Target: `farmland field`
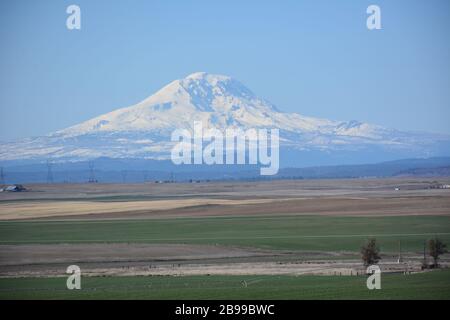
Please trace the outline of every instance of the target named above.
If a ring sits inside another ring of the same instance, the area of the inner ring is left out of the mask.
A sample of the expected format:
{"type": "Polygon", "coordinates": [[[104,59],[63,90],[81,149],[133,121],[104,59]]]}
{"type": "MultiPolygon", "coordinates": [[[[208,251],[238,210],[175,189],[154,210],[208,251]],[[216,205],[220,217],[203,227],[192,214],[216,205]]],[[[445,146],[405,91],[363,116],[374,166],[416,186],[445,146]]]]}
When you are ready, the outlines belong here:
{"type": "Polygon", "coordinates": [[[308,276],[201,276],[179,277],[95,277],[82,279],[82,290],[66,290],[65,285],[66,278],[37,278],[15,279],[0,279],[0,299],[178,299],[318,299],[450,299],[450,270],[408,275],[394,274],[382,276],[382,289],[369,291],[365,285],[366,277],[308,276]],[[243,287],[243,281],[247,282],[247,287],[243,287]]]}
{"type": "MultiPolygon", "coordinates": [[[[358,180],[325,180],[207,183],[194,184],[76,185],[32,185],[29,192],[0,194],[0,299],[272,299],[450,299],[450,254],[443,254],[440,260],[441,270],[422,272],[425,244],[428,239],[440,238],[444,243],[450,243],[450,190],[429,189],[429,185],[436,182],[420,179],[362,179],[358,180]],[[360,248],[368,238],[375,238],[381,253],[382,291],[367,291],[365,270],[359,255],[360,248]],[[82,289],[69,291],[65,286],[67,266],[77,264],[82,271],[82,289]]],[[[426,264],[431,263],[431,258],[426,254],[426,264]]]]}
{"type": "Polygon", "coordinates": [[[279,216],[275,217],[260,216],[244,217],[221,217],[133,220],[114,220],[104,221],[98,220],[76,221],[36,221],[0,222],[0,244],[53,243],[135,242],[158,243],[214,244],[248,246],[277,249],[341,251],[358,251],[362,243],[369,237],[378,238],[382,252],[396,251],[400,240],[405,251],[422,251],[424,240],[437,236],[447,241],[450,241],[450,216],[423,216],[361,217],[299,216],[279,216]]]}

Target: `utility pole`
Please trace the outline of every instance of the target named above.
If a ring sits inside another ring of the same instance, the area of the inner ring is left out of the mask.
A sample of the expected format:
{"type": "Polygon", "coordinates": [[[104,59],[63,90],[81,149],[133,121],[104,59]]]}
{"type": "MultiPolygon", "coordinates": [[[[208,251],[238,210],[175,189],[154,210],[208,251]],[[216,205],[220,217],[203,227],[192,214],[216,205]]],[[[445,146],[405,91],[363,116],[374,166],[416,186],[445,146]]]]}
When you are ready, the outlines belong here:
{"type": "Polygon", "coordinates": [[[423,267],[426,268],[428,267],[428,263],[426,255],[426,240],[424,241],[423,254],[423,267]]]}
{"type": "Polygon", "coordinates": [[[398,244],[399,249],[398,264],[402,263],[403,261],[402,256],[401,245],[401,241],[399,241],[398,244]]]}
{"type": "Polygon", "coordinates": [[[47,183],[49,184],[53,183],[53,177],[52,168],[52,164],[50,160],[47,160],[47,183]]]}

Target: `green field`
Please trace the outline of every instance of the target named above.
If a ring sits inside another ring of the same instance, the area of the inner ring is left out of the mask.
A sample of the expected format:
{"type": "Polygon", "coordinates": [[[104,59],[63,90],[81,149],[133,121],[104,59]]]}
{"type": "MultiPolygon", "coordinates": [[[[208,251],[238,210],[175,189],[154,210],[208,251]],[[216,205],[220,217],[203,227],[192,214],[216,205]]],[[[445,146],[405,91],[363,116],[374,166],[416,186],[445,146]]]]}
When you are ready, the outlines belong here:
{"type": "Polygon", "coordinates": [[[437,236],[447,243],[450,243],[450,216],[347,217],[315,216],[253,216],[251,217],[223,217],[129,220],[108,220],[62,221],[0,221],[0,244],[47,243],[123,242],[212,244],[235,245],[279,249],[326,251],[358,251],[362,243],[369,237],[376,237],[382,252],[393,252],[397,250],[398,241],[401,240],[403,250],[421,252],[424,240],[437,236]]]}
{"type": "MultiPolygon", "coordinates": [[[[424,240],[439,236],[445,243],[450,243],[450,216],[344,217],[318,216],[243,216],[237,217],[215,217],[135,220],[31,221],[0,221],[0,244],[51,243],[91,243],[98,242],[222,244],[277,249],[320,251],[345,251],[358,252],[362,243],[369,237],[376,237],[382,253],[396,252],[399,239],[404,251],[422,252],[424,240]]],[[[450,299],[450,269],[409,275],[395,274],[382,274],[382,289],[369,291],[365,284],[366,278],[361,276],[234,276],[137,277],[82,277],[82,290],[67,290],[65,284],[66,278],[28,278],[0,279],[0,299],[450,299]],[[247,281],[248,287],[243,287],[242,280],[247,281]]]]}
{"type": "Polygon", "coordinates": [[[0,299],[450,299],[450,270],[440,270],[425,273],[408,275],[398,274],[391,274],[381,275],[381,290],[367,290],[366,285],[366,278],[362,276],[214,276],[165,277],[92,277],[82,278],[81,290],[66,290],[66,278],[34,278],[0,279],[0,299]],[[242,285],[243,279],[247,284],[247,288],[242,285]]]}

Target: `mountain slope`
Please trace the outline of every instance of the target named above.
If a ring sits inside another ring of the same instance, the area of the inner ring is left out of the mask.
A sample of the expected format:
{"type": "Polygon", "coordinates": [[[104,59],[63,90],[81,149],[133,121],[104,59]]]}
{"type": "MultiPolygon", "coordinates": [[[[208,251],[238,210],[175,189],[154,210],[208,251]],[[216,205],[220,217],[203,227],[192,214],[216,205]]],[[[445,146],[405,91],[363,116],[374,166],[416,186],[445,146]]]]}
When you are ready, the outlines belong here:
{"type": "Polygon", "coordinates": [[[379,161],[405,157],[422,157],[448,155],[450,137],[442,135],[404,132],[356,121],[343,122],[309,117],[294,113],[283,113],[269,102],[258,97],[241,83],[227,76],[202,73],[194,73],[183,79],[174,81],[143,101],[133,106],[116,110],[46,136],[1,144],[0,153],[0,160],[42,160],[46,159],[78,161],[101,157],[124,158],[167,159],[173,144],[169,141],[173,129],[192,129],[194,121],[201,121],[204,127],[214,127],[223,130],[228,127],[241,128],[279,128],[282,152],[286,153],[286,165],[292,165],[292,157],[303,157],[307,154],[315,154],[319,157],[325,156],[343,159],[349,155],[349,159],[356,153],[360,156],[367,153],[369,159],[374,153],[380,156],[379,161]]]}

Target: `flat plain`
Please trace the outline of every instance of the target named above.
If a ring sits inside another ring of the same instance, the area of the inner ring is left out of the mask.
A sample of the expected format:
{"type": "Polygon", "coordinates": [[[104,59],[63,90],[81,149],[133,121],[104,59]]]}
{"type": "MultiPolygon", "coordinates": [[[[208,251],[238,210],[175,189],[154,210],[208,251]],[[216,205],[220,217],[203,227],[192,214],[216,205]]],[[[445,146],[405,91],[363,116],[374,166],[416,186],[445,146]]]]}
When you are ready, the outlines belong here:
{"type": "MultiPolygon", "coordinates": [[[[303,180],[252,182],[225,182],[146,184],[78,184],[30,185],[28,192],[0,194],[0,298],[132,298],[176,298],[178,285],[186,286],[187,298],[203,298],[202,290],[214,298],[302,298],[375,297],[358,292],[365,289],[364,270],[359,257],[359,248],[369,238],[376,238],[382,254],[381,267],[393,289],[377,298],[419,298],[421,282],[429,297],[450,299],[450,278],[447,270],[420,273],[425,240],[437,237],[450,244],[450,189],[434,189],[435,184],[449,184],[450,179],[401,178],[395,179],[303,180]],[[65,287],[65,270],[70,263],[81,266],[86,290],[70,295],[65,287]],[[260,278],[252,289],[242,292],[232,287],[227,291],[228,284],[260,278]],[[161,286],[169,280],[168,290],[144,291],[150,278],[151,286],[161,286]],[[334,286],[348,288],[348,294],[344,294],[334,286]],[[273,286],[274,290],[263,290],[263,284],[273,286]],[[290,286],[306,289],[295,293],[290,286]],[[131,286],[125,295],[119,288],[131,286]],[[104,289],[94,290],[97,282],[104,289]],[[403,262],[396,263],[400,254],[403,262]],[[410,279],[425,279],[417,282],[410,279]]],[[[441,266],[445,269],[449,263],[449,254],[441,257],[441,266]]]]}

